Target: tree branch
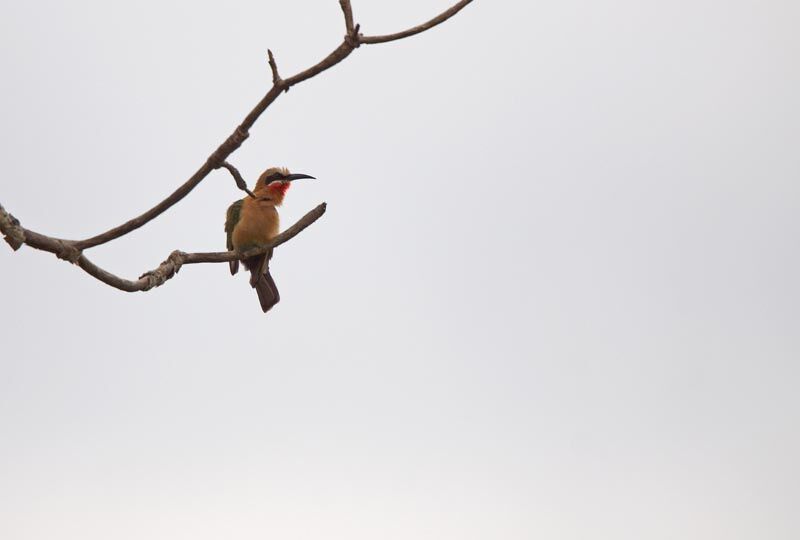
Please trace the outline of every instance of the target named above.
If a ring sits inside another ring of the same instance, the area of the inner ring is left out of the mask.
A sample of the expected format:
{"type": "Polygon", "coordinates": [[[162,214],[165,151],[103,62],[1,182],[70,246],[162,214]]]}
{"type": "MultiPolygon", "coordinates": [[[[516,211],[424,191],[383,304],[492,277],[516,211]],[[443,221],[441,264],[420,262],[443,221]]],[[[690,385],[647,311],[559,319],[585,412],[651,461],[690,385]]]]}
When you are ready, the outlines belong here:
{"type": "Polygon", "coordinates": [[[343,13],[345,19],[346,33],[348,35],[352,35],[354,30],[354,20],[350,0],[339,0],[343,13]]]}
{"type": "Polygon", "coordinates": [[[263,113],[282,92],[326,70],[342,61],[361,43],[378,43],[400,39],[422,32],[445,21],[473,0],[462,0],[445,12],[424,24],[405,31],[387,36],[361,36],[358,32],[358,26],[353,24],[353,18],[350,0],[340,0],[348,33],[342,43],[324,59],[315,65],[285,80],[278,78],[274,81],[277,70],[273,57],[271,65],[273,72],[273,86],[228,138],[187,181],[168,197],[146,212],[120,225],[93,237],[75,242],[75,248],[82,250],[106,243],[129,233],[150,221],[181,200],[199,184],[211,171],[219,167],[249,136],[249,130],[263,113]]]}
{"type": "Polygon", "coordinates": [[[268,48],[268,62],[270,66],[272,74],[273,85],[277,85],[281,82],[281,78],[279,74],[276,62],[272,51],[268,48]]]}
{"type": "MultiPolygon", "coordinates": [[[[202,262],[223,262],[237,259],[240,255],[232,252],[187,254],[176,250],[159,268],[147,273],[136,281],[122,279],[100,268],[86,258],[82,251],[119,238],[139,228],[154,219],[184,198],[215,169],[224,168],[230,172],[239,187],[251,195],[239,171],[225,160],[240,147],[249,136],[249,131],[262,114],[280,95],[295,85],[315,76],[341,62],[363,43],[371,44],[397,40],[420,33],[447,20],[473,0],[462,0],[438,16],[423,24],[395,34],[380,36],[361,36],[360,25],[354,23],[350,0],[339,0],[345,22],[346,34],[341,44],[317,64],[286,79],[280,77],[273,54],[268,49],[268,58],[273,80],[273,85],[233,132],[207,159],[194,174],[166,198],[144,213],[100,234],[81,240],[68,240],[48,236],[23,228],[15,218],[0,206],[0,230],[14,251],[24,244],[37,249],[54,253],[60,258],[75,263],[92,276],[109,285],[125,291],[149,290],[171,278],[181,265],[202,262]]],[[[320,217],[325,211],[324,203],[303,218],[297,224],[280,235],[263,250],[277,246],[291,238],[320,217]]]]}
{"type": "Polygon", "coordinates": [[[6,212],[0,203],[0,230],[3,234],[5,240],[11,247],[15,251],[19,249],[26,241],[24,230],[20,225],[18,220],[12,215],[6,212]]]}
{"type": "Polygon", "coordinates": [[[398,40],[418,34],[438,25],[452,17],[467,5],[473,0],[462,0],[444,12],[430,20],[422,24],[404,31],[399,32],[392,34],[377,36],[360,36],[359,39],[362,44],[375,44],[398,40]]]}
{"type": "Polygon", "coordinates": [[[224,168],[228,170],[233,177],[238,188],[243,191],[247,193],[251,198],[255,198],[255,196],[248,188],[246,182],[236,167],[226,161],[224,161],[220,164],[220,168],[224,168]]]}
{"type": "Polygon", "coordinates": [[[177,250],[172,252],[168,258],[155,269],[144,273],[138,280],[127,280],[107,271],[93,263],[70,242],[65,240],[51,237],[26,229],[0,205],[0,230],[10,243],[22,237],[22,243],[39,250],[50,252],[62,259],[76,264],[90,275],[110,286],[126,292],[147,291],[164,283],[176,274],[184,264],[221,263],[243,259],[262,254],[292,239],[321,217],[326,212],[326,203],[322,203],[305,215],[293,225],[264,245],[241,252],[236,251],[187,253],[177,250]]]}

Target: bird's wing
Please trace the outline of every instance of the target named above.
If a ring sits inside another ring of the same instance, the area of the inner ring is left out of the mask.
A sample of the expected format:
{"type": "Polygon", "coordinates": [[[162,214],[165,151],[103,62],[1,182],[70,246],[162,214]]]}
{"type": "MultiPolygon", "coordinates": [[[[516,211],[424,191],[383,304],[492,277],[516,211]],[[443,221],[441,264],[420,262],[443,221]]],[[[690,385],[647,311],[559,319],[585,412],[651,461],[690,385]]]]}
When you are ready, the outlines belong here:
{"type": "Polygon", "coordinates": [[[224,227],[227,237],[227,250],[233,250],[233,242],[232,237],[234,228],[240,219],[243,202],[242,200],[238,200],[231,204],[227,210],[226,215],[225,227],[224,227]]]}
{"type": "MultiPolygon", "coordinates": [[[[232,237],[233,237],[233,230],[240,219],[243,200],[238,200],[231,204],[227,210],[226,214],[225,229],[227,240],[227,249],[230,251],[234,249],[232,237]]],[[[235,261],[230,261],[229,265],[231,274],[235,274],[238,270],[239,264],[239,260],[235,261]]]]}

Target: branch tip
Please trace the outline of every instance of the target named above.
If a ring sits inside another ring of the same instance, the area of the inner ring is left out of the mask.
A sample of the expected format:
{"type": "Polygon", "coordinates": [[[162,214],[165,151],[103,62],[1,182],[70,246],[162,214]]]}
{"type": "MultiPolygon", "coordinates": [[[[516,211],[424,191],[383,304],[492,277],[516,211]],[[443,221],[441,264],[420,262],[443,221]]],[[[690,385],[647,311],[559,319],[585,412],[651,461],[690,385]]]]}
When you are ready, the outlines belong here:
{"type": "Polygon", "coordinates": [[[269,65],[271,69],[272,75],[273,85],[279,85],[283,82],[279,74],[277,65],[272,51],[268,48],[268,59],[269,65]]]}
{"type": "Polygon", "coordinates": [[[383,43],[398,40],[418,34],[438,25],[452,17],[474,0],[461,0],[437,16],[422,24],[406,30],[392,34],[376,36],[360,36],[360,43],[371,44],[383,43]]]}

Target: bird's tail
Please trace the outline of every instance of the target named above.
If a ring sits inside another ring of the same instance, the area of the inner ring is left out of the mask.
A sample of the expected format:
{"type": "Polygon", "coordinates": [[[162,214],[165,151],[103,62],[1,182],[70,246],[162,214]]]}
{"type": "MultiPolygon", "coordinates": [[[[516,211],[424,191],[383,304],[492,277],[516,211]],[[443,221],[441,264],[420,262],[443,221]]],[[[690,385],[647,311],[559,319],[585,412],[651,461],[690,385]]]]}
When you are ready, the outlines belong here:
{"type": "Polygon", "coordinates": [[[250,284],[256,290],[262,310],[265,314],[280,301],[279,291],[269,271],[268,260],[271,253],[251,258],[244,261],[245,267],[251,272],[250,284]]]}
{"type": "Polygon", "coordinates": [[[255,288],[261,305],[262,311],[266,313],[280,301],[280,297],[279,292],[271,275],[268,269],[265,273],[261,275],[254,287],[255,288]]]}

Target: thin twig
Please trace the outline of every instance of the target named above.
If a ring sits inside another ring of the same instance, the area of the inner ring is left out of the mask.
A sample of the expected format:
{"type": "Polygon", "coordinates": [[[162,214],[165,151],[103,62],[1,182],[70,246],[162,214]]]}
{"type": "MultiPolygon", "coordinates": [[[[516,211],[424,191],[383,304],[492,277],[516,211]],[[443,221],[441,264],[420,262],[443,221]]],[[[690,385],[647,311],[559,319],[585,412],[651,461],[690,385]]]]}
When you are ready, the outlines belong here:
{"type": "Polygon", "coordinates": [[[268,48],[268,62],[271,69],[272,75],[273,85],[277,85],[281,82],[281,78],[279,74],[277,65],[272,51],[268,48]]]}
{"type": "Polygon", "coordinates": [[[228,170],[233,177],[238,188],[243,191],[247,193],[251,198],[256,198],[254,194],[248,189],[246,182],[236,167],[226,161],[224,161],[220,164],[220,168],[224,168],[228,170]]]}
{"type": "Polygon", "coordinates": [[[377,36],[360,36],[359,41],[364,44],[377,44],[406,38],[425,31],[440,24],[453,16],[467,5],[473,0],[462,0],[444,12],[430,20],[422,24],[406,30],[392,34],[377,36]]]}

